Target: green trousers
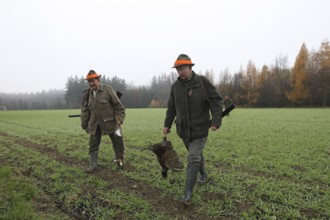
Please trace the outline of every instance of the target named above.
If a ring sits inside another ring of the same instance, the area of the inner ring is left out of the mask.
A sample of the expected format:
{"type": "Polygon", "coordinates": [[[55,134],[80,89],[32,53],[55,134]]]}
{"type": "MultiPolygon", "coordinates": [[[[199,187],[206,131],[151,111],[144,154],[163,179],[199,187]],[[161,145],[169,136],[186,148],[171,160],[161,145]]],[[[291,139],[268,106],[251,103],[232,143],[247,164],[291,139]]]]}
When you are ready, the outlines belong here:
{"type": "MultiPolygon", "coordinates": [[[[118,136],[113,133],[114,134],[110,134],[109,136],[112,142],[115,153],[116,159],[119,159],[123,160],[124,154],[124,147],[123,136],[118,136]]],[[[89,153],[100,150],[99,149],[101,140],[101,130],[99,126],[98,125],[95,136],[91,134],[90,136],[89,145],[90,145],[89,149],[89,153]]]]}

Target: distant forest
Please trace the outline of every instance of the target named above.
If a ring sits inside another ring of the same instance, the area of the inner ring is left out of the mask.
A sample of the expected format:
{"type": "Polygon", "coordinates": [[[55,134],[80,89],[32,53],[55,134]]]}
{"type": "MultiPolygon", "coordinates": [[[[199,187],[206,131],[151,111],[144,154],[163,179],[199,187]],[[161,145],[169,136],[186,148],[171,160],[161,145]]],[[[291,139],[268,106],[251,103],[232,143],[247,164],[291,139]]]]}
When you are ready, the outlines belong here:
{"type": "MultiPolygon", "coordinates": [[[[297,56],[293,67],[289,67],[286,56],[278,56],[270,66],[264,65],[259,70],[251,60],[237,72],[231,73],[228,69],[223,71],[219,75],[219,80],[215,82],[215,75],[212,70],[198,73],[204,75],[215,84],[219,92],[223,96],[228,96],[235,103],[240,106],[249,107],[297,107],[330,106],[330,45],[328,39],[321,43],[320,49],[309,51],[304,43],[301,48],[297,56]]],[[[83,76],[72,76],[67,79],[65,90],[53,90],[36,93],[12,94],[0,93],[0,106],[6,106],[7,110],[48,109],[80,108],[81,103],[82,93],[88,86],[83,76]]],[[[115,89],[123,92],[122,101],[127,108],[166,107],[171,85],[177,78],[177,74],[173,72],[168,74],[164,73],[153,77],[148,85],[138,87],[127,85],[124,79],[117,76],[111,78],[103,76],[101,80],[103,84],[107,84],[111,86],[115,89]]]]}

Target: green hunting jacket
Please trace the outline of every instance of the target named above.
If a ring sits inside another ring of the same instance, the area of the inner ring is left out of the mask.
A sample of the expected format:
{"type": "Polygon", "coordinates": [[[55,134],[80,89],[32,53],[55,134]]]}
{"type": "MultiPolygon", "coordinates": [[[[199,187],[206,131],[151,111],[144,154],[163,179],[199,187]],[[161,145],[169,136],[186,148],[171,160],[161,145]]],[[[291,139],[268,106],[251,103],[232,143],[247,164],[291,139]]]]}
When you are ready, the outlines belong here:
{"type": "Polygon", "coordinates": [[[199,75],[193,72],[192,77],[188,80],[183,80],[179,78],[172,84],[170,95],[167,106],[166,119],[165,117],[164,127],[171,128],[172,124],[175,118],[177,134],[185,141],[190,141],[199,138],[207,137],[209,128],[211,126],[215,126],[219,128],[221,125],[222,119],[223,99],[218,93],[215,87],[205,76],[199,75]]]}
{"type": "Polygon", "coordinates": [[[81,124],[82,128],[87,130],[91,134],[95,135],[97,127],[100,126],[102,135],[105,135],[114,133],[116,129],[116,119],[123,123],[125,116],[125,109],[121,102],[117,96],[115,91],[110,86],[102,84],[98,90],[95,98],[91,89],[86,89],[83,93],[83,97],[81,111],[81,124]]]}

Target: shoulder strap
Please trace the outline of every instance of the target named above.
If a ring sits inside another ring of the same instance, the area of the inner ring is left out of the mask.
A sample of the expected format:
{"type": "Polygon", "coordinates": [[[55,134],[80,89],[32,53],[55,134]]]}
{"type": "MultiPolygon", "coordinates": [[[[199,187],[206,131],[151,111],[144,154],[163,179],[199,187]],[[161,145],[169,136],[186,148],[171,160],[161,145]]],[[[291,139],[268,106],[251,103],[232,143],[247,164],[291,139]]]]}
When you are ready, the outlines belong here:
{"type": "Polygon", "coordinates": [[[209,101],[209,100],[206,89],[205,88],[205,87],[202,76],[199,76],[198,74],[198,81],[200,85],[202,92],[203,95],[205,100],[207,100],[208,103],[209,101]]]}

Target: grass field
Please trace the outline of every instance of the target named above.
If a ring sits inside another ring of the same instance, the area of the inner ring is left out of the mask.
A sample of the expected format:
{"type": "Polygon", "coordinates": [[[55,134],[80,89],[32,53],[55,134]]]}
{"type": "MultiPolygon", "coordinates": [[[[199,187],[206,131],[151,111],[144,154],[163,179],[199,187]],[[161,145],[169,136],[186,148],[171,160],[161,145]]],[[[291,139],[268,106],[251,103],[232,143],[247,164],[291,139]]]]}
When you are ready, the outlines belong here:
{"type": "MultiPolygon", "coordinates": [[[[0,219],[330,219],[330,109],[237,109],[223,120],[223,125],[219,131],[210,133],[205,151],[206,165],[209,175],[208,184],[196,186],[192,206],[185,209],[179,202],[183,190],[185,172],[169,173],[169,180],[161,179],[160,169],[155,156],[147,148],[152,143],[160,142],[162,138],[162,126],[165,113],[165,109],[128,109],[123,131],[126,148],[126,167],[124,171],[119,170],[112,162],[114,155],[108,136],[103,137],[100,150],[99,171],[93,174],[87,174],[83,171],[88,165],[88,136],[80,127],[80,118],[67,118],[68,114],[80,113],[78,110],[36,111],[12,111],[0,112],[0,219]]],[[[169,137],[182,159],[186,162],[186,151],[182,143],[176,135],[174,129],[169,137]]]]}

